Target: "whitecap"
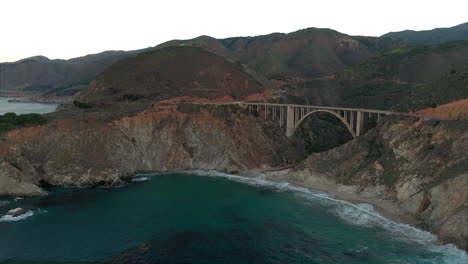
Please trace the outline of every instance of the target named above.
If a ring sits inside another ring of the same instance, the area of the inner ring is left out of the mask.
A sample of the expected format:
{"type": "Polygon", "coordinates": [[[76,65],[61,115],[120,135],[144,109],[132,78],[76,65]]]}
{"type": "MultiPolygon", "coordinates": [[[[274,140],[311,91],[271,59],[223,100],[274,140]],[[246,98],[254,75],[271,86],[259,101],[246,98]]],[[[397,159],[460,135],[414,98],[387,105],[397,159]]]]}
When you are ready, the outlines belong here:
{"type": "Polygon", "coordinates": [[[9,201],[0,201],[0,206],[4,206],[10,203],[9,201]]]}
{"type": "Polygon", "coordinates": [[[143,176],[144,177],[137,177],[132,179],[131,181],[134,182],[140,182],[149,180],[151,178],[147,177],[143,176]]]}
{"type": "Polygon", "coordinates": [[[253,178],[256,178],[254,179],[264,180],[268,177],[263,173],[261,173],[253,178]]]}
{"type": "Polygon", "coordinates": [[[10,215],[5,215],[0,218],[0,222],[14,222],[22,220],[34,215],[34,212],[32,211],[25,212],[27,213],[15,217],[10,215]]]}
{"type": "Polygon", "coordinates": [[[16,197],[15,196],[14,201],[18,201],[23,199],[23,197],[16,197]]]}

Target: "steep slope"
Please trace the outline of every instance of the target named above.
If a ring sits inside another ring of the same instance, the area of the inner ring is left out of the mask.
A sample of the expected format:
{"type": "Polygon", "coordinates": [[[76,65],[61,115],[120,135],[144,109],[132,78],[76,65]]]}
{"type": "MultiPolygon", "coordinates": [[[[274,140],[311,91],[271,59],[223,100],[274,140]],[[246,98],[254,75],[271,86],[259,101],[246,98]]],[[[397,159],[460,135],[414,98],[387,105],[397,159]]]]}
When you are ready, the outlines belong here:
{"type": "Polygon", "coordinates": [[[466,226],[468,214],[468,157],[468,123],[464,121],[441,121],[396,117],[391,117],[380,123],[377,127],[361,137],[346,144],[328,151],[311,155],[299,166],[281,179],[301,184],[313,188],[314,184],[323,183],[341,184],[363,197],[371,197],[393,201],[399,208],[401,214],[409,214],[415,217],[419,222],[419,226],[432,232],[439,234],[442,241],[454,243],[464,249],[468,248],[468,230],[466,226]]]}
{"type": "Polygon", "coordinates": [[[117,61],[132,54],[141,52],[142,50],[128,52],[122,51],[108,51],[97,54],[88,55],[83,57],[66,60],[49,60],[48,58],[41,56],[32,57],[11,63],[0,63],[0,93],[3,95],[22,95],[37,96],[48,92],[48,96],[72,96],[84,89],[89,83],[92,80],[107,67],[117,61]]]}
{"type": "Polygon", "coordinates": [[[412,30],[408,30],[397,32],[391,32],[383,35],[380,37],[387,38],[400,39],[405,41],[411,44],[420,45],[438,44],[446,42],[456,41],[461,40],[468,40],[468,23],[464,23],[453,27],[445,28],[436,28],[431,30],[417,31],[412,30]]]}
{"type": "Polygon", "coordinates": [[[213,169],[230,172],[243,171],[248,169],[280,165],[289,153],[294,156],[295,150],[288,144],[284,132],[273,140],[265,132],[257,119],[246,110],[235,106],[225,107],[190,105],[170,105],[158,104],[153,107],[137,114],[108,121],[87,118],[54,120],[45,125],[13,130],[4,135],[0,148],[0,195],[37,195],[44,194],[39,186],[48,184],[59,185],[85,186],[103,184],[119,184],[121,179],[132,176],[135,172],[145,172],[164,171],[170,169],[213,169]]]}
{"type": "MultiPolygon", "coordinates": [[[[442,75],[442,76],[431,82],[414,86],[408,95],[397,105],[393,107],[395,110],[402,111],[413,111],[428,108],[433,108],[439,105],[448,104],[448,103],[458,101],[468,97],[468,62],[465,67],[458,70],[453,69],[448,73],[442,75]]],[[[457,116],[455,112],[453,117],[457,116]]]]}
{"type": "Polygon", "coordinates": [[[248,95],[259,94],[264,91],[264,86],[252,76],[245,71],[242,65],[232,63],[221,57],[202,48],[196,47],[169,47],[163,49],[159,49],[145,52],[138,55],[118,62],[110,67],[95,79],[87,90],[80,96],[79,100],[90,104],[97,104],[124,101],[152,101],[184,96],[190,97],[211,99],[228,97],[232,100],[244,100],[248,95]]]}
{"type": "Polygon", "coordinates": [[[393,109],[401,111],[417,110],[452,101],[466,98],[468,94],[468,88],[466,76],[468,57],[468,41],[460,41],[431,46],[418,46],[394,49],[381,52],[354,66],[345,69],[327,77],[304,80],[293,84],[289,84],[284,87],[286,100],[300,102],[307,101],[313,104],[338,105],[378,109],[393,109]]]}
{"type": "Polygon", "coordinates": [[[468,120],[468,98],[465,99],[454,101],[450,103],[440,105],[433,108],[433,107],[428,108],[417,111],[416,114],[418,115],[436,118],[442,119],[455,120],[468,120]]]}
{"type": "Polygon", "coordinates": [[[267,35],[251,37],[236,37],[224,39],[217,39],[207,36],[203,36],[189,40],[173,40],[157,46],[162,47],[184,45],[202,46],[224,57],[236,60],[270,79],[282,79],[286,77],[313,77],[327,75],[345,67],[353,65],[361,61],[377,51],[397,47],[405,46],[404,42],[387,38],[357,37],[351,36],[329,29],[308,28],[287,34],[281,33],[275,33],[267,35]]]}

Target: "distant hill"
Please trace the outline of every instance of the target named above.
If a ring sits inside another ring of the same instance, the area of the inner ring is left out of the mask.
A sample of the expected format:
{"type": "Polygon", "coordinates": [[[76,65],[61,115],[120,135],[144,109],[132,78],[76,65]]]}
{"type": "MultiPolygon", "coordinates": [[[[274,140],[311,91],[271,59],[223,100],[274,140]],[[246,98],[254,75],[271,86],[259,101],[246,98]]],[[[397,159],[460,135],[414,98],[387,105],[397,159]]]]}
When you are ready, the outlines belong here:
{"type": "Polygon", "coordinates": [[[242,65],[231,62],[205,49],[198,47],[168,47],[149,51],[119,61],[108,68],[93,81],[88,89],[84,91],[79,100],[88,104],[95,104],[131,101],[153,101],[185,96],[196,98],[202,98],[213,99],[228,96],[238,100],[243,100],[246,96],[261,93],[265,87],[251,75],[247,73],[242,65]]]}
{"type": "Polygon", "coordinates": [[[308,78],[329,75],[336,71],[358,63],[375,53],[386,49],[407,46],[403,41],[395,40],[389,38],[357,37],[346,35],[330,29],[309,28],[286,34],[280,33],[251,37],[238,37],[222,39],[217,39],[207,36],[202,36],[188,40],[174,40],[158,45],[157,48],[172,46],[197,46],[204,47],[219,55],[239,62],[270,79],[282,79],[286,77],[299,78],[308,78]]]}
{"type": "Polygon", "coordinates": [[[25,59],[10,63],[0,63],[0,95],[44,94],[45,92],[51,96],[68,96],[76,94],[86,87],[89,83],[93,79],[107,67],[117,61],[125,57],[141,52],[141,49],[136,51],[109,51],[85,56],[68,60],[51,60],[43,56],[38,56],[25,59]]]}
{"type": "MultiPolygon", "coordinates": [[[[236,37],[224,39],[217,39],[207,36],[203,36],[189,40],[175,40],[160,44],[155,48],[162,48],[170,46],[197,46],[202,47],[235,62],[246,65],[252,75],[256,75],[258,80],[264,76],[269,79],[283,80],[293,78],[308,78],[327,75],[360,62],[378,51],[396,47],[402,47],[406,45],[403,41],[395,40],[388,38],[356,37],[350,36],[328,29],[310,28],[287,34],[279,33],[253,37],[236,37]]],[[[25,59],[12,63],[0,63],[0,95],[19,95],[38,96],[39,100],[55,97],[69,97],[74,96],[86,88],[91,81],[106,68],[116,62],[133,54],[137,54],[148,49],[133,51],[108,51],[68,60],[50,60],[42,55],[25,59]]]]}
{"type": "Polygon", "coordinates": [[[408,30],[397,32],[391,32],[383,35],[382,38],[387,38],[400,39],[414,45],[421,45],[438,44],[446,42],[456,41],[461,40],[468,40],[468,23],[464,23],[453,27],[447,28],[438,28],[430,30],[420,31],[408,30]]]}
{"type": "MultiPolygon", "coordinates": [[[[136,62],[131,68],[126,68],[132,59],[120,64],[123,59],[137,57],[142,51],[165,50],[166,56],[180,56],[176,49],[165,48],[194,48],[200,55],[202,49],[211,56],[222,57],[241,72],[264,88],[274,88],[279,101],[323,105],[339,105],[385,109],[415,110],[428,107],[433,104],[447,103],[449,99],[458,100],[464,93],[464,79],[455,76],[462,76],[468,59],[466,40],[432,45],[409,45],[416,40],[396,36],[400,32],[387,34],[381,37],[350,36],[330,29],[308,28],[287,34],[279,33],[250,37],[237,37],[222,39],[203,36],[188,40],[172,40],[149,49],[133,51],[110,51],[68,60],[50,60],[43,56],[32,57],[12,63],[0,63],[0,95],[40,95],[38,100],[47,101],[47,98],[76,96],[87,87],[93,79],[93,88],[107,87],[104,97],[112,95],[114,100],[121,100],[125,94],[134,94],[120,84],[117,77],[126,77],[122,83],[131,84],[141,96],[162,99],[163,95],[180,96],[185,92],[190,96],[210,97],[215,95],[212,88],[201,89],[196,82],[189,83],[199,77],[175,70],[187,67],[187,60],[179,59],[173,61],[152,53],[141,59],[147,65],[160,65],[164,63],[170,65],[167,72],[160,69],[166,80],[172,80],[169,86],[155,76],[150,79],[145,75],[149,69],[136,62]],[[428,91],[447,91],[431,100],[428,91]],[[98,75],[110,66],[108,73],[98,75]],[[182,90],[182,83],[191,89],[182,90]],[[139,77],[128,76],[127,71],[139,77]]],[[[440,42],[466,35],[468,23],[452,28],[410,33],[427,35],[435,41],[440,42]]],[[[205,55],[191,61],[189,65],[195,70],[195,64],[200,60],[199,67],[207,68],[205,61],[209,56],[205,55]]],[[[217,87],[211,80],[203,79],[203,84],[217,87]]],[[[241,99],[242,95],[223,90],[223,94],[230,94],[241,99]]],[[[98,97],[87,94],[88,100],[96,101],[98,97]]],[[[221,75],[213,79],[225,78],[222,71],[213,72],[221,75]]]]}

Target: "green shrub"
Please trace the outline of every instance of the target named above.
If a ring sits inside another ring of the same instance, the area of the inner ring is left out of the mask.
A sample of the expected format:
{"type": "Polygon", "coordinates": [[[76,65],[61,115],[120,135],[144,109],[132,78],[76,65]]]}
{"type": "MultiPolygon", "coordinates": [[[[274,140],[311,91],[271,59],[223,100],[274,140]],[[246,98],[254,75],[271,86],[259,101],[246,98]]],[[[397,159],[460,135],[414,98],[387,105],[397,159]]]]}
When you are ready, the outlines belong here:
{"type": "Polygon", "coordinates": [[[77,100],[75,100],[74,99],[73,104],[76,106],[80,108],[91,108],[91,105],[77,100]]]}
{"type": "Polygon", "coordinates": [[[146,96],[139,94],[126,94],[122,96],[123,100],[136,101],[137,101],[144,98],[146,96]]]}
{"type": "Polygon", "coordinates": [[[24,114],[18,115],[14,113],[7,113],[3,115],[0,115],[0,131],[6,131],[14,129],[21,126],[36,125],[46,124],[47,120],[43,115],[34,113],[32,114],[24,114]]]}

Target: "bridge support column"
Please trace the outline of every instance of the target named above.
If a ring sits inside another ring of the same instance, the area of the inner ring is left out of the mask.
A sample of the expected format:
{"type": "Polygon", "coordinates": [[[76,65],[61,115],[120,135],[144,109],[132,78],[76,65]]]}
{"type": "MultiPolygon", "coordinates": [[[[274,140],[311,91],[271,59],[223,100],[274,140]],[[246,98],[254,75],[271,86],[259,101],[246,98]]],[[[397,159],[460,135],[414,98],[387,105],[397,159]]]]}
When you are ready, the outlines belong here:
{"type": "Polygon", "coordinates": [[[356,136],[360,136],[363,131],[362,132],[363,128],[363,112],[359,111],[357,112],[356,129],[356,136]]]}
{"type": "Polygon", "coordinates": [[[291,137],[292,136],[294,132],[295,120],[294,111],[294,107],[290,105],[287,106],[286,121],[286,135],[287,137],[291,137]]]}

